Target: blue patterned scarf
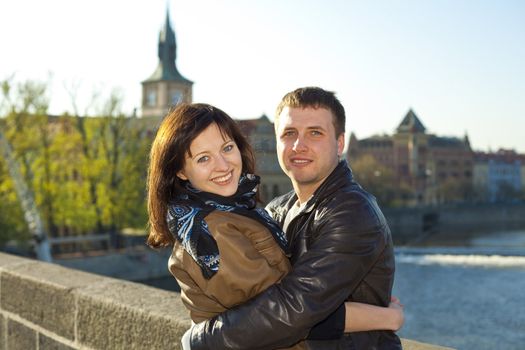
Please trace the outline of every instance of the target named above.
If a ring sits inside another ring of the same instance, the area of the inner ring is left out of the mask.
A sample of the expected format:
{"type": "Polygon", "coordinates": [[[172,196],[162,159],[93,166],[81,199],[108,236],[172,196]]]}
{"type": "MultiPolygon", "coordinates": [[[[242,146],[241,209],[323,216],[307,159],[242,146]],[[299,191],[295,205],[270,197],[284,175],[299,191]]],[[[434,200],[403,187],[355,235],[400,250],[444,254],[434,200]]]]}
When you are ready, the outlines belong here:
{"type": "Polygon", "coordinates": [[[176,198],[168,205],[167,221],[170,232],[182,244],[184,248],[200,267],[205,278],[209,279],[219,270],[220,258],[217,243],[211,234],[204,218],[210,213],[215,210],[231,212],[251,218],[263,224],[269,230],[280,247],[288,255],[288,247],[285,235],[279,226],[273,220],[263,208],[256,208],[255,194],[261,178],[252,174],[243,174],[240,178],[237,192],[229,198],[207,192],[200,191],[194,188],[187,182],[183,193],[178,194],[176,198]]]}

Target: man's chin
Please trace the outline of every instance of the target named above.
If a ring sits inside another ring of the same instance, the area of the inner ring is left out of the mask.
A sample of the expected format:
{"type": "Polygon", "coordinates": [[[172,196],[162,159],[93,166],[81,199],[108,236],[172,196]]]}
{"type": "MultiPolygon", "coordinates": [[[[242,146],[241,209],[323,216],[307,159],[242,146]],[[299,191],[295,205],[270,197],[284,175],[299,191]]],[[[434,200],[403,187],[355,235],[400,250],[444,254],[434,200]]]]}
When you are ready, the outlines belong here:
{"type": "Polygon", "coordinates": [[[306,174],[291,174],[290,179],[298,185],[302,186],[309,185],[310,185],[316,182],[315,179],[316,181],[315,177],[311,176],[307,176],[306,174]]]}

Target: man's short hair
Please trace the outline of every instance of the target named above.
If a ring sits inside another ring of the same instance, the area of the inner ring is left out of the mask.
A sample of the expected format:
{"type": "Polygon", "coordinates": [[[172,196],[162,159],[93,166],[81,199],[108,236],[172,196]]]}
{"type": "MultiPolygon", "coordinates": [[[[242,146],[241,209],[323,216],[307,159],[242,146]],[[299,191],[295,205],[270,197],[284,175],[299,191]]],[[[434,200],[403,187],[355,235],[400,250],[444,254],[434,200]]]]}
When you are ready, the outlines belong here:
{"type": "Polygon", "coordinates": [[[328,91],[318,87],[302,87],[288,93],[283,97],[276,110],[275,119],[275,127],[277,127],[279,117],[285,107],[294,108],[325,108],[332,112],[333,116],[333,122],[336,135],[334,136],[338,137],[345,132],[345,124],[346,120],[344,108],[341,103],[336,97],[334,92],[328,91]]]}

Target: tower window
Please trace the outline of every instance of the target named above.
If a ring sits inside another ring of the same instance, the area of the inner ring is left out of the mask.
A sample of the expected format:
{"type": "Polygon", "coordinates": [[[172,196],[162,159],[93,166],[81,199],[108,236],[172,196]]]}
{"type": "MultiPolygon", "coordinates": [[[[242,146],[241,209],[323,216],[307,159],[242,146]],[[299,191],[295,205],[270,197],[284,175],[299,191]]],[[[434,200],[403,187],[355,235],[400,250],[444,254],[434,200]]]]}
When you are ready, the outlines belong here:
{"type": "Polygon", "coordinates": [[[178,90],[173,90],[175,91],[172,91],[170,95],[171,95],[171,103],[172,105],[176,105],[182,102],[183,96],[182,92],[178,90]]]}
{"type": "Polygon", "coordinates": [[[146,104],[149,106],[156,106],[157,102],[157,95],[155,90],[149,90],[147,93],[147,97],[146,104]]]}

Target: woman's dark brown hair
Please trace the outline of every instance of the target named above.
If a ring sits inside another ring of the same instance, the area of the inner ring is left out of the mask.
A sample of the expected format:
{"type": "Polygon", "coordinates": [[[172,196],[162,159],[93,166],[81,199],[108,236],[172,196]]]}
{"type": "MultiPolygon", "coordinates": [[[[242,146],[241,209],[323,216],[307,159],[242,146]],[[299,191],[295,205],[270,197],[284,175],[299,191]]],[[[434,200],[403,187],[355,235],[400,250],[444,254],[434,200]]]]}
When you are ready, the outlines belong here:
{"type": "Polygon", "coordinates": [[[254,173],[255,161],[252,149],[248,142],[241,132],[236,122],[223,111],[213,106],[206,104],[194,103],[196,104],[180,104],[171,111],[163,120],[158,130],[150,151],[150,159],[147,184],[148,193],[149,235],[146,243],[154,248],[172,245],[174,240],[168,229],[167,220],[167,210],[168,204],[181,190],[184,182],[175,175],[185,166],[185,156],[190,155],[190,147],[193,140],[210,125],[214,123],[218,126],[223,136],[230,138],[235,142],[241,154],[243,173],[254,173]]]}

